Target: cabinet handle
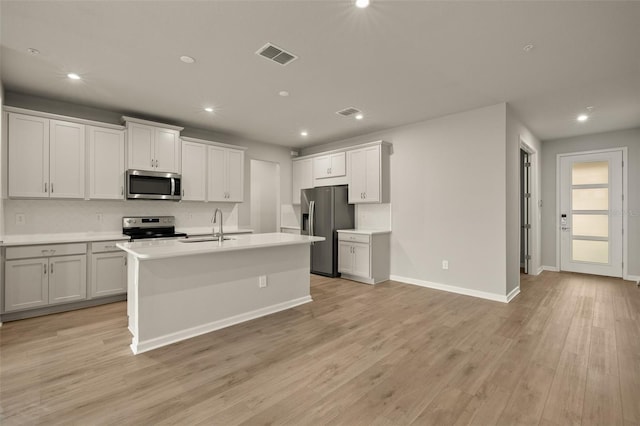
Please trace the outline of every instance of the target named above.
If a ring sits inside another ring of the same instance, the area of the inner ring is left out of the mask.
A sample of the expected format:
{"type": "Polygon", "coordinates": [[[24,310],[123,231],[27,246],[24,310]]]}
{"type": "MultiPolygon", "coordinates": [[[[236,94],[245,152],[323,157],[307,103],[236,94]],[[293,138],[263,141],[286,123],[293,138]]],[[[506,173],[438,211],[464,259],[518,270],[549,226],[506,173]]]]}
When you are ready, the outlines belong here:
{"type": "Polygon", "coordinates": [[[43,266],[44,272],[43,270],[45,276],[47,273],[47,266],[45,263],[43,266]]]}
{"type": "Polygon", "coordinates": [[[114,249],[117,247],[114,245],[105,245],[104,248],[107,249],[114,249]]]}
{"type": "Polygon", "coordinates": [[[47,184],[45,181],[44,186],[44,192],[46,193],[48,192],[47,188],[47,184]]]}
{"type": "Polygon", "coordinates": [[[182,193],[183,198],[185,194],[185,190],[183,188],[182,193]]]}
{"type": "Polygon", "coordinates": [[[127,266],[127,257],[122,258],[124,259],[124,266],[127,266]]]}
{"type": "Polygon", "coordinates": [[[121,195],[124,195],[124,189],[122,185],[121,188],[121,195]]]}
{"type": "Polygon", "coordinates": [[[54,187],[53,182],[51,182],[50,187],[51,193],[55,192],[54,191],[54,187]]]}
{"type": "Polygon", "coordinates": [[[43,249],[40,251],[44,254],[51,255],[55,254],[56,250],[54,249],[43,249]]]}
{"type": "Polygon", "coordinates": [[[154,159],[151,159],[151,167],[154,167],[154,159]]]}
{"type": "Polygon", "coordinates": [[[51,263],[49,270],[50,268],[50,274],[53,274],[54,272],[53,263],[51,263]]]}
{"type": "Polygon", "coordinates": [[[158,160],[155,160],[155,166],[157,169],[158,165],[158,160]]]}
{"type": "Polygon", "coordinates": [[[366,200],[366,192],[364,192],[364,197],[366,200]]]}

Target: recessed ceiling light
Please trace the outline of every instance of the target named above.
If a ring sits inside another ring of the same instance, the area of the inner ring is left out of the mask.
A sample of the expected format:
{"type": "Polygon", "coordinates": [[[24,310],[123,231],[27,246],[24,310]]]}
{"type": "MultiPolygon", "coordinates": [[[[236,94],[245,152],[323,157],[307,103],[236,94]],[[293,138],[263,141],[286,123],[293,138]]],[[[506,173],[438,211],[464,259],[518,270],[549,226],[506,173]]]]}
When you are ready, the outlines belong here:
{"type": "Polygon", "coordinates": [[[360,114],[355,115],[355,119],[358,120],[362,120],[364,116],[362,115],[364,114],[358,113],[360,114]]]}
{"type": "Polygon", "coordinates": [[[210,113],[214,111],[215,110],[211,107],[206,107],[203,109],[207,112],[211,112],[210,113]]]}
{"type": "Polygon", "coordinates": [[[370,2],[369,0],[356,0],[355,3],[355,5],[359,8],[365,8],[369,6],[370,2]]]}
{"type": "Polygon", "coordinates": [[[524,46],[523,45],[523,49],[525,52],[529,52],[534,49],[534,45],[532,44],[528,44],[524,46]]]}
{"type": "Polygon", "coordinates": [[[287,91],[281,91],[280,90],[279,95],[283,97],[287,97],[289,96],[289,92],[287,91]]]}
{"type": "Polygon", "coordinates": [[[308,132],[306,131],[301,131],[300,134],[302,136],[306,136],[304,137],[308,136],[308,132]]]}
{"type": "Polygon", "coordinates": [[[195,59],[192,57],[184,55],[186,56],[180,56],[180,60],[185,63],[191,64],[195,62],[195,59]]]}
{"type": "Polygon", "coordinates": [[[577,117],[577,121],[582,122],[583,122],[587,121],[589,117],[585,114],[582,114],[577,117]]]}
{"type": "Polygon", "coordinates": [[[40,52],[40,51],[34,48],[28,48],[27,50],[30,54],[34,55],[38,55],[40,52]]]}
{"type": "Polygon", "coordinates": [[[81,78],[78,74],[74,73],[68,73],[67,76],[69,79],[76,80],[80,80],[81,78]]]}

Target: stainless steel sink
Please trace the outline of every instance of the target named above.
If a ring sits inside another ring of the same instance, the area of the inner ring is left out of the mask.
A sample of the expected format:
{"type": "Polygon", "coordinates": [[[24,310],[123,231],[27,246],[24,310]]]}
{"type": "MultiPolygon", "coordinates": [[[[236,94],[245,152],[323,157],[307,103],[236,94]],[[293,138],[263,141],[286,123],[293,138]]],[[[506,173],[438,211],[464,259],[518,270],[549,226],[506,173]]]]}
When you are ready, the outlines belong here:
{"type": "MultiPolygon", "coordinates": [[[[219,238],[217,237],[201,237],[199,238],[191,238],[177,240],[180,242],[183,243],[188,243],[209,242],[219,242],[219,238]]],[[[230,240],[235,240],[235,238],[225,237],[224,236],[223,241],[230,240]]]]}

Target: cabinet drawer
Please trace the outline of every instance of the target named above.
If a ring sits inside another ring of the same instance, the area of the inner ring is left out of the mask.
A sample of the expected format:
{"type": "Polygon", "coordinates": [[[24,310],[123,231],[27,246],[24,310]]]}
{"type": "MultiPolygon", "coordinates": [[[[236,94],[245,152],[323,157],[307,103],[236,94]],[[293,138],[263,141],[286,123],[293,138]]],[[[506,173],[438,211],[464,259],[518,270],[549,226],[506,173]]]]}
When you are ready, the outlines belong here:
{"type": "Polygon", "coordinates": [[[91,243],[91,249],[92,253],[112,252],[116,251],[120,251],[120,249],[116,247],[116,244],[122,242],[127,242],[123,240],[118,240],[116,241],[111,241],[95,242],[91,243]]]}
{"type": "Polygon", "coordinates": [[[6,248],[6,259],[16,259],[27,258],[44,257],[81,254],[86,254],[87,247],[86,243],[75,243],[73,244],[58,244],[38,245],[11,247],[6,248]]]}
{"type": "Polygon", "coordinates": [[[341,241],[347,241],[354,242],[370,244],[370,236],[368,235],[360,234],[342,233],[338,233],[338,239],[341,241]]]}

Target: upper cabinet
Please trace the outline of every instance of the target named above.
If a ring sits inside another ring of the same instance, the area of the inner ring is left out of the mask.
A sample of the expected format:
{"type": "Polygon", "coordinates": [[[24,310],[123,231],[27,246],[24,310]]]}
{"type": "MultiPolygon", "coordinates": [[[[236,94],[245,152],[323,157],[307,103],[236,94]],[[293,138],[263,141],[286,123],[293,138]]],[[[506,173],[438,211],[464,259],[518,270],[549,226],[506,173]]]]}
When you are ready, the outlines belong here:
{"type": "Polygon", "coordinates": [[[389,202],[389,148],[387,144],[380,143],[378,144],[348,151],[347,156],[348,179],[349,185],[349,203],[355,204],[364,203],[378,203],[389,202]]]}
{"type": "Polygon", "coordinates": [[[318,156],[313,159],[314,163],[313,165],[314,179],[318,179],[345,176],[346,172],[345,157],[345,152],[332,153],[334,154],[318,156]]]}
{"type": "Polygon", "coordinates": [[[129,169],[179,173],[180,171],[180,156],[181,152],[180,143],[180,131],[184,128],[155,123],[144,120],[135,119],[130,117],[124,117],[127,124],[128,166],[129,169]]]}
{"type": "Polygon", "coordinates": [[[292,204],[297,205],[301,203],[301,190],[304,189],[313,188],[314,185],[313,180],[313,161],[310,157],[306,159],[296,160],[292,160],[292,204]]]}
{"type": "Polygon", "coordinates": [[[8,130],[9,172],[9,197],[42,198],[84,198],[85,168],[85,126],[82,124],[14,113],[10,113],[8,130]]]}
{"type": "Polygon", "coordinates": [[[124,199],[124,194],[125,138],[124,130],[111,129],[93,126],[87,126],[88,152],[89,196],[90,199],[124,199]]]}
{"type": "Polygon", "coordinates": [[[187,201],[205,201],[206,197],[207,165],[207,145],[200,143],[190,142],[182,140],[182,179],[181,183],[182,191],[182,200],[187,201]]]}
{"type": "Polygon", "coordinates": [[[218,146],[208,146],[208,201],[227,202],[242,202],[244,191],[244,151],[239,149],[229,148],[218,146]]]}

